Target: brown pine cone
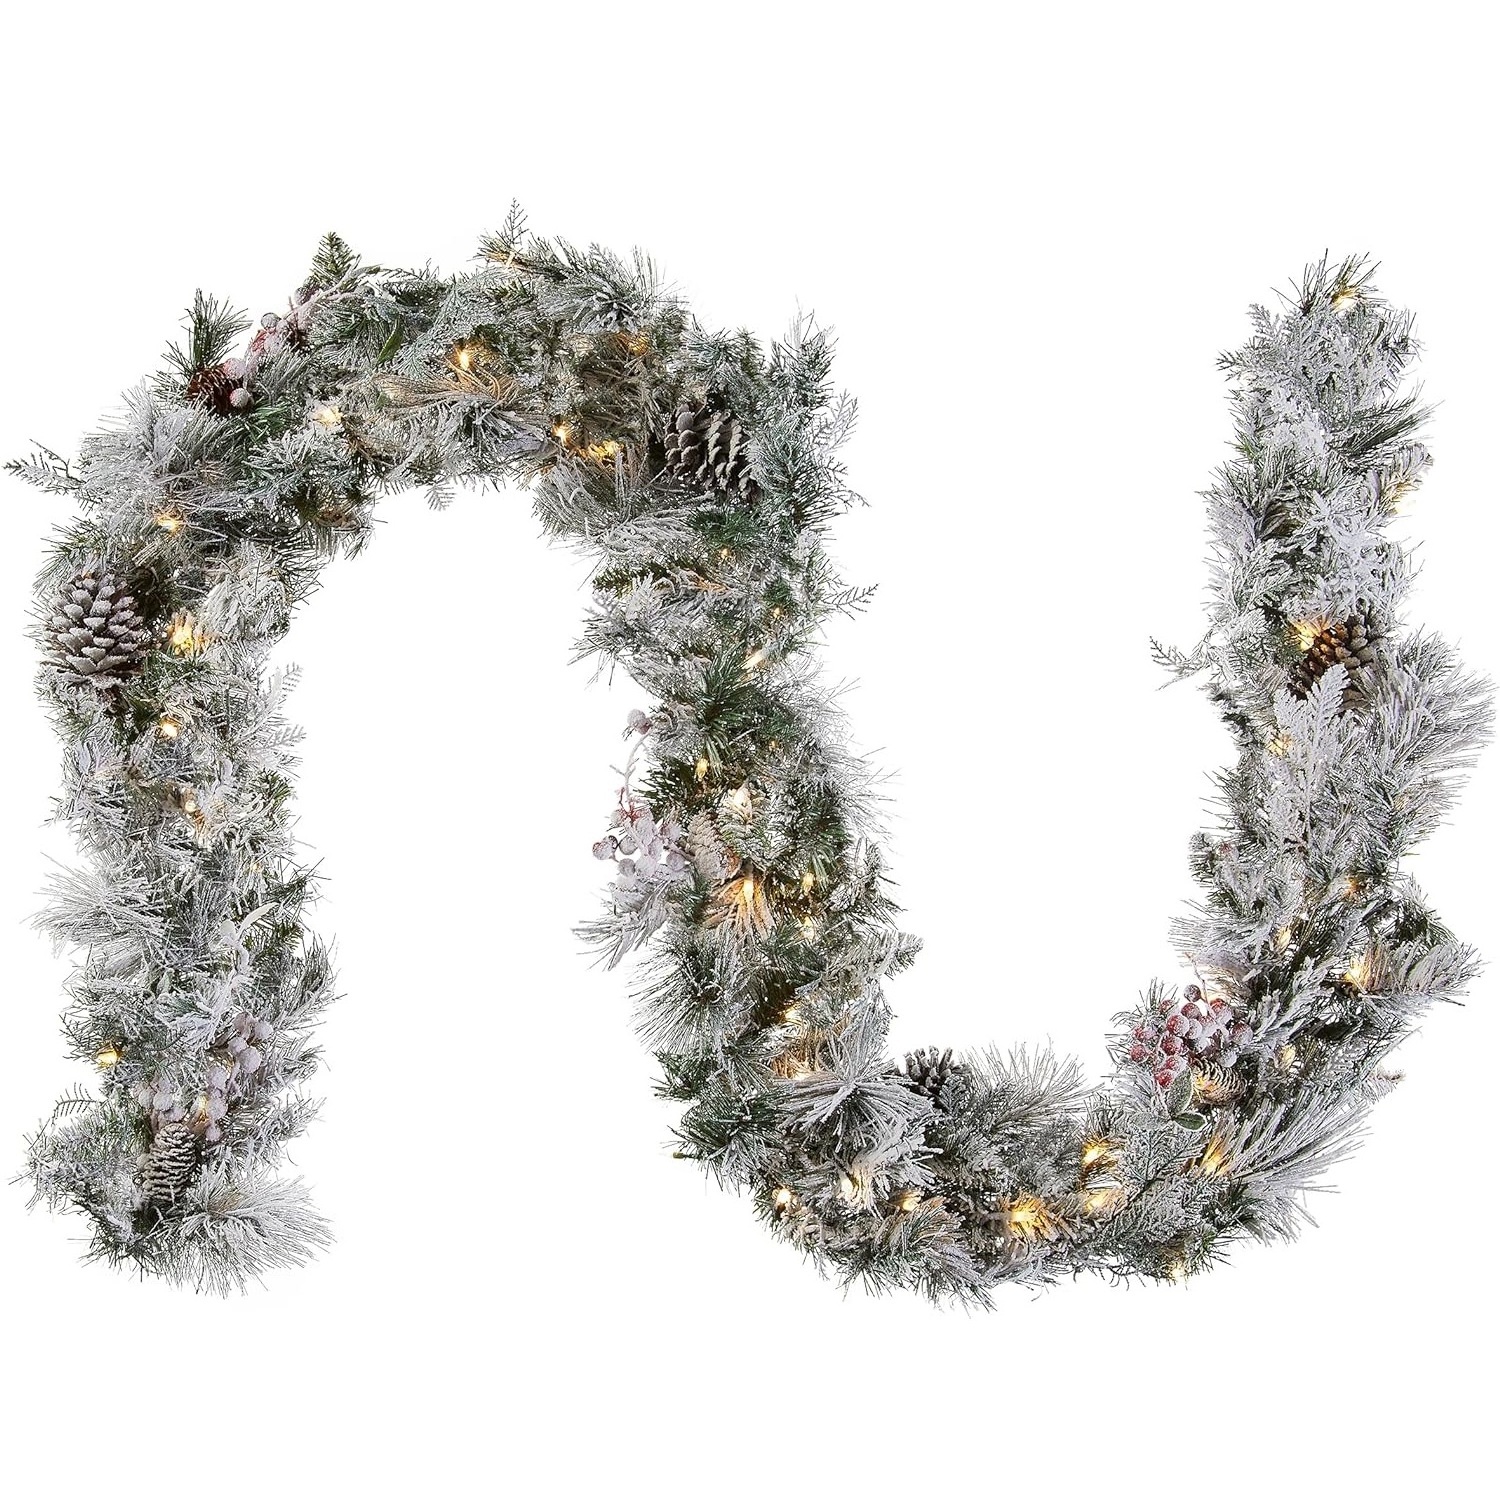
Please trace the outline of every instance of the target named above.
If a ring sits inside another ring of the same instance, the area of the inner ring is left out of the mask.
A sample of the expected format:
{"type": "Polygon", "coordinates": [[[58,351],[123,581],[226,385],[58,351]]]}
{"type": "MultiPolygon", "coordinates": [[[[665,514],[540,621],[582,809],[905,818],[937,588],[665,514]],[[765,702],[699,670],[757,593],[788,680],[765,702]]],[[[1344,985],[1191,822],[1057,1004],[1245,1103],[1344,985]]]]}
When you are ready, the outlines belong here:
{"type": "Polygon", "coordinates": [[[1369,616],[1354,614],[1342,622],[1325,626],[1316,635],[1293,670],[1291,686],[1297,697],[1306,697],[1324,674],[1335,664],[1343,664],[1350,680],[1344,692],[1343,705],[1351,708],[1365,701],[1377,659],[1381,634],[1369,616]]]}
{"type": "Polygon", "coordinates": [[[220,416],[238,415],[248,411],[254,403],[253,393],[244,383],[245,362],[236,360],[196,371],[189,380],[184,394],[188,401],[203,405],[220,416]]]}

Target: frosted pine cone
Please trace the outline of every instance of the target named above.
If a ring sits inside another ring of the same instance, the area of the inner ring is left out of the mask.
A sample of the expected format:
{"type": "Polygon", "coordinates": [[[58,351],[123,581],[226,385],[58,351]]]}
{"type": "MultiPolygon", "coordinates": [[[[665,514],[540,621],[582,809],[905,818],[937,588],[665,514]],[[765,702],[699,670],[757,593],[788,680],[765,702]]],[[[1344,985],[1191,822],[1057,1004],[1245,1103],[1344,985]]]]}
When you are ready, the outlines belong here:
{"type": "Polygon", "coordinates": [[[1318,631],[1293,671],[1292,688],[1298,697],[1306,697],[1321,677],[1335,664],[1343,664],[1350,676],[1343,698],[1344,707],[1353,707],[1363,701],[1369,684],[1370,670],[1376,662],[1380,633],[1371,618],[1356,614],[1337,624],[1329,624],[1318,631]]]}
{"type": "Polygon", "coordinates": [[[1246,1086],[1244,1081],[1239,1075],[1228,1069],[1211,1062],[1204,1062],[1195,1071],[1196,1097],[1204,1103],[1217,1104],[1233,1102],[1243,1094],[1246,1086]]]}
{"type": "Polygon", "coordinates": [[[962,1078],[967,1072],[965,1065],[954,1060],[951,1048],[941,1050],[929,1047],[906,1054],[901,1074],[914,1090],[935,1101],[950,1078],[962,1078]]]}
{"type": "Polygon", "coordinates": [[[671,481],[692,487],[727,491],[749,504],[759,499],[760,489],[750,470],[745,434],[737,418],[713,397],[698,406],[684,405],[667,422],[665,432],[665,473],[671,481]]]}
{"type": "Polygon", "coordinates": [[[145,623],[124,583],[98,561],[85,566],[62,590],[58,609],[49,623],[53,653],[68,683],[109,692],[143,669],[149,638],[145,623]]]}
{"type": "Polygon", "coordinates": [[[689,822],[684,843],[685,852],[700,875],[711,884],[720,884],[737,873],[740,866],[740,858],[725,844],[711,815],[699,811],[689,822]]]}
{"type": "Polygon", "coordinates": [[[188,1125],[179,1121],[165,1124],[156,1132],[142,1175],[143,1200],[148,1204],[160,1206],[172,1202],[192,1177],[196,1165],[198,1148],[197,1138],[188,1125]]]}

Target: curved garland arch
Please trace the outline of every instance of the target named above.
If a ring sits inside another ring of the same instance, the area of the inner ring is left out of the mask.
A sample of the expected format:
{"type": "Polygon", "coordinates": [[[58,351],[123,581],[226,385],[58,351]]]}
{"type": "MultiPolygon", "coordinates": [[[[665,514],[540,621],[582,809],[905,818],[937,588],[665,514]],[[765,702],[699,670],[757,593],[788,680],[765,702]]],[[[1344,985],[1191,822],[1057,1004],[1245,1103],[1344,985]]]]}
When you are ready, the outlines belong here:
{"type": "Polygon", "coordinates": [[[1214,548],[1209,633],[1191,654],[1159,649],[1170,671],[1201,674],[1239,749],[1221,780],[1224,820],[1192,846],[1203,898],[1174,934],[1207,990],[1156,985],[1116,1022],[1113,1075],[1093,1090],[1049,1054],[922,1052],[888,1061],[885,982],[917,953],[885,891],[864,775],[811,661],[820,622],[862,601],[830,567],[822,536],[853,497],[835,454],[854,407],[830,388],[830,341],[808,324],[766,350],[745,334],[709,334],[658,284],[650,262],[528,237],[516,212],[467,275],[366,268],[332,235],[284,315],[268,314],[241,355],[242,320],[201,293],[164,371],[132,393],[126,422],[87,439],[76,468],[47,451],[18,471],[78,503],[38,582],[39,686],[67,745],[61,806],[89,861],[60,881],[46,919],[59,940],[84,947],[64,1023],[74,1054],[98,1067],[102,1093],[65,1098],[29,1146],[35,1199],[89,1216],[92,1255],[220,1292],[310,1255],[329,1238],[299,1182],[277,1177],[283,1144],[308,1122],[313,1028],[332,984],[327,953],[302,916],[313,879],[288,837],[292,731],[267,657],[330,558],[362,546],[379,492],[424,485],[439,504],[466,478],[528,482],[546,532],[589,553],[595,588],[580,647],[625,667],[654,705],[632,715],[628,785],[595,853],[615,867],[604,914],[585,929],[610,964],[645,945],[638,1024],[682,1113],[678,1151],[747,1193],[767,1225],[840,1277],[982,1303],[999,1282],[1044,1282],[1080,1269],[1176,1280],[1208,1266],[1234,1238],[1291,1236],[1305,1191],[1347,1148],[1371,1101],[1391,1085],[1385,1060],[1429,1002],[1461,993],[1475,960],[1440,927],[1398,859],[1442,819],[1487,724],[1487,692],[1440,642],[1397,623],[1410,569],[1386,522],[1429,464],[1402,375],[1415,350],[1410,319],[1376,297],[1364,261],[1316,264],[1223,367],[1232,381],[1236,447],[1207,494],[1214,548]]]}

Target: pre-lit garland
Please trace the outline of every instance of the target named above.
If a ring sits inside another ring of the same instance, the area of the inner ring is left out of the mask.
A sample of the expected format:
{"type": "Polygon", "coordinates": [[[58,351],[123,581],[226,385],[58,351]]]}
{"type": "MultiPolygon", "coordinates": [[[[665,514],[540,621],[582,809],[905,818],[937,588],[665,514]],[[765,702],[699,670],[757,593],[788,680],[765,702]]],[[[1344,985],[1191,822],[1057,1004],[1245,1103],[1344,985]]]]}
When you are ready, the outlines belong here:
{"type": "Polygon", "coordinates": [[[1291,1235],[1307,1189],[1347,1147],[1371,1100],[1392,1084],[1386,1058],[1429,1002],[1461,992],[1474,960],[1439,926],[1397,860],[1440,821],[1487,725],[1487,693],[1436,639],[1400,628],[1408,560],[1386,525],[1429,463],[1414,435],[1424,415],[1398,387],[1415,348],[1408,319],[1375,297],[1364,262],[1318,263],[1224,368],[1233,382],[1236,446],[1208,494],[1214,553],[1209,634],[1190,655],[1159,649],[1173,671],[1203,674],[1239,750],[1222,780],[1223,823],[1193,843],[1202,902],[1175,930],[1194,983],[1153,987],[1119,1019],[1113,1076],[1093,1090],[1047,1053],[923,1051],[889,1061],[883,981],[916,955],[886,893],[866,783],[811,654],[823,620],[864,600],[839,582],[822,545],[827,524],[854,500],[834,455],[855,414],[829,387],[830,342],[806,322],[766,351],[746,335],[707,334],[657,283],[650,262],[529,238],[515,213],[471,274],[453,278],[364,267],[332,236],[285,314],[268,314],[241,355],[238,317],[201,295],[166,370],[132,394],[126,422],[88,439],[76,468],[48,452],[17,469],[80,508],[54,541],[37,597],[42,691],[68,747],[61,805],[89,860],[60,882],[47,919],[58,938],[84,948],[65,1022],[74,1053],[97,1066],[102,1093],[65,1098],[29,1146],[37,1198],[88,1214],[94,1255],[219,1291],[305,1257],[328,1238],[298,1182],[276,1177],[284,1142],[307,1124],[312,1028],[331,988],[327,954],[302,919],[312,877],[288,837],[292,731],[267,657],[328,558],[364,543],[376,494],[418,484],[440,503],[466,477],[529,482],[545,530],[586,550],[595,568],[582,649],[624,666],[653,704],[631,715],[626,787],[596,854],[615,865],[605,914],[585,930],[611,963],[645,944],[638,1025],[662,1067],[661,1095],[683,1103],[678,1150],[747,1194],[771,1229],[841,1277],[982,1302],[1000,1281],[1040,1282],[1083,1269],[1175,1280],[1208,1266],[1234,1238],[1291,1235]]]}

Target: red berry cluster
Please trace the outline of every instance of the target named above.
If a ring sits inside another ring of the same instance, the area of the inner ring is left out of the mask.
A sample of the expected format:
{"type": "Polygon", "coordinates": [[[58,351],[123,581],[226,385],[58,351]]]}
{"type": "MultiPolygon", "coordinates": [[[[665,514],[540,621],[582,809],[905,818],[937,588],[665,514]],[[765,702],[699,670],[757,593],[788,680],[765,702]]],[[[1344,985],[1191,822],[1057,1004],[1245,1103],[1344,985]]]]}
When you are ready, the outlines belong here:
{"type": "Polygon", "coordinates": [[[1128,1055],[1131,1061],[1150,1069],[1157,1084],[1165,1089],[1196,1060],[1213,1060],[1230,1067],[1238,1058],[1238,1050],[1252,1035],[1249,1025],[1235,1019],[1231,1006],[1222,998],[1206,1000],[1198,985],[1188,985],[1179,999],[1165,998],[1159,1003],[1157,1014],[1149,1015],[1133,1029],[1128,1055]]]}

